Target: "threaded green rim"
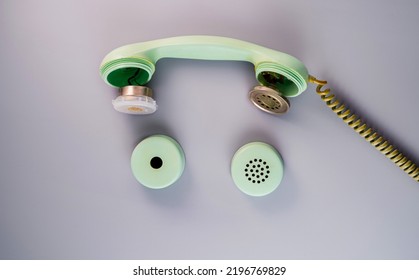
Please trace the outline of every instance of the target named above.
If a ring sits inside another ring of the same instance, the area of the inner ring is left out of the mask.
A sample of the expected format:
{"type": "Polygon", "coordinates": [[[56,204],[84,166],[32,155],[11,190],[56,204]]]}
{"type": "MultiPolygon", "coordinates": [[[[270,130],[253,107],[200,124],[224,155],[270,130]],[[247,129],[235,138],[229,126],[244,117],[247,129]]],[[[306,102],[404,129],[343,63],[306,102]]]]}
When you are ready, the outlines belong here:
{"type": "Polygon", "coordinates": [[[307,89],[307,82],[305,78],[299,73],[291,68],[278,64],[270,62],[267,62],[258,64],[255,68],[256,79],[264,86],[272,87],[272,85],[265,81],[261,74],[264,72],[273,72],[283,76],[292,83],[285,84],[284,86],[277,88],[284,96],[289,97],[293,97],[297,96],[307,89]]]}
{"type": "Polygon", "coordinates": [[[146,76],[142,80],[141,85],[147,83],[151,78],[155,70],[154,64],[147,60],[142,58],[131,57],[127,58],[122,58],[109,61],[100,66],[100,72],[101,76],[106,83],[112,86],[121,87],[121,85],[115,83],[109,80],[109,76],[114,72],[118,70],[125,69],[134,68],[143,70],[146,76]]]}

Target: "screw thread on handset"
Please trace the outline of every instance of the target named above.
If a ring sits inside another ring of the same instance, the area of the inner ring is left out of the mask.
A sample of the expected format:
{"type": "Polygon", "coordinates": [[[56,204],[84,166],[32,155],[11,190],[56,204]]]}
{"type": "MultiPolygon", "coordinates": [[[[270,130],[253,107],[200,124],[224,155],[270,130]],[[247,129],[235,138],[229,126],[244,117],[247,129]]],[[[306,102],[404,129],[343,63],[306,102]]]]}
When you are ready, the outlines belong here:
{"type": "Polygon", "coordinates": [[[317,85],[316,90],[317,94],[319,94],[321,98],[332,111],[336,113],[339,118],[340,118],[370,143],[379,151],[387,157],[416,181],[419,182],[419,168],[413,161],[409,159],[387,140],[364,122],[362,121],[360,117],[353,113],[351,111],[348,107],[335,97],[335,95],[330,93],[330,88],[322,89],[328,83],[325,81],[319,80],[312,76],[309,76],[309,82],[317,85]]]}

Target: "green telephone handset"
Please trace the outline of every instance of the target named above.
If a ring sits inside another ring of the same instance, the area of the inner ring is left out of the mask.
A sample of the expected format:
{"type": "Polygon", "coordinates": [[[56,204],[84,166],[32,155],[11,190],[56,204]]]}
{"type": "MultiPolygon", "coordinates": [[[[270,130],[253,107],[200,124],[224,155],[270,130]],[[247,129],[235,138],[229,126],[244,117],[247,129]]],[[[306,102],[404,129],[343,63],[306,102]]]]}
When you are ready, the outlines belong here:
{"type": "Polygon", "coordinates": [[[317,85],[316,91],[327,105],[345,122],[387,157],[391,160],[415,180],[419,182],[419,167],[405,156],[386,140],[354,114],[327,89],[322,89],[328,82],[319,80],[310,75],[302,62],[287,54],[244,41],[229,38],[213,36],[181,36],[127,45],[114,50],[105,57],[100,67],[100,72],[104,81],[110,85],[121,89],[121,95],[113,101],[114,108],[121,112],[133,114],[146,114],[153,113],[157,108],[156,102],[152,97],[152,90],[144,85],[150,81],[155,70],[157,61],[163,58],[182,58],[206,60],[217,60],[246,61],[254,64],[255,68],[256,79],[260,84],[250,91],[250,100],[260,109],[271,114],[283,114],[289,110],[289,98],[297,96],[306,90],[308,81],[317,85]]]}
{"type": "Polygon", "coordinates": [[[122,88],[122,95],[113,102],[115,109],[122,112],[134,114],[146,114],[154,112],[157,108],[155,101],[151,97],[151,90],[139,87],[149,82],[154,72],[157,61],[162,58],[182,58],[206,60],[217,60],[246,61],[254,64],[256,77],[260,84],[267,87],[258,87],[254,90],[252,99],[258,108],[274,113],[283,113],[288,110],[289,104],[286,98],[297,96],[307,88],[308,74],[307,70],[303,63],[289,55],[257,45],[235,39],[211,36],[185,36],[164,39],[128,45],[118,48],[107,55],[104,59],[100,69],[102,77],[109,85],[122,88]],[[274,88],[281,92],[280,96],[269,88],[274,88]]]}

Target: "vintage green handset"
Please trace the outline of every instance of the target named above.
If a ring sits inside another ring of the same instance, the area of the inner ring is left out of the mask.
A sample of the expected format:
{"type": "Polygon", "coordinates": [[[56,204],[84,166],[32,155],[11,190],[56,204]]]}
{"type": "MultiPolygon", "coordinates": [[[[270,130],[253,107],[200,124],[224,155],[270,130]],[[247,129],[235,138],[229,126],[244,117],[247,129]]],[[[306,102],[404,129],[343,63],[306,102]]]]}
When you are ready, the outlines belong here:
{"type": "Polygon", "coordinates": [[[157,108],[156,103],[152,98],[150,89],[135,87],[145,85],[152,77],[157,61],[163,58],[182,58],[206,60],[217,60],[246,61],[254,64],[256,77],[260,84],[267,87],[258,87],[254,90],[252,99],[259,108],[274,113],[283,113],[288,110],[289,104],[286,98],[297,96],[306,89],[309,76],[306,67],[297,59],[289,55],[257,45],[235,39],[211,36],[183,36],[133,44],[121,47],[108,54],[104,59],[100,69],[102,77],[109,85],[122,88],[122,95],[113,102],[116,110],[133,114],[146,114],[154,112],[157,108]],[[280,91],[281,95],[271,92],[270,87],[280,91]]]}
{"type": "Polygon", "coordinates": [[[114,108],[121,112],[133,114],[147,114],[155,112],[158,106],[152,96],[152,90],[145,86],[151,79],[156,67],[156,63],[163,58],[181,58],[205,60],[215,60],[246,61],[254,64],[256,78],[260,85],[251,90],[249,97],[255,106],[266,112],[279,115],[287,112],[289,108],[289,98],[295,97],[305,91],[309,82],[317,85],[316,91],[325,102],[340,118],[415,180],[419,182],[419,167],[405,156],[385,139],[353,113],[328,90],[323,88],[328,82],[319,80],[310,75],[302,62],[287,54],[244,41],[229,38],[213,36],[181,36],[127,45],[114,50],[105,57],[100,67],[101,76],[107,84],[121,89],[121,95],[113,101],[114,108]]]}

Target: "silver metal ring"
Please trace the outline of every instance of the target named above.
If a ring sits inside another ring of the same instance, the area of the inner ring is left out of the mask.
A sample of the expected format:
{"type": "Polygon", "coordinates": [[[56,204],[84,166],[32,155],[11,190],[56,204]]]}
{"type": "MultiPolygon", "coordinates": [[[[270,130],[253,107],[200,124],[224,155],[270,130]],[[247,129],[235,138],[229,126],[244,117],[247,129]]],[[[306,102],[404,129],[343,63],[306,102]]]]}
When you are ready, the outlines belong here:
{"type": "Polygon", "coordinates": [[[120,92],[122,96],[143,96],[152,97],[153,95],[152,89],[144,86],[125,86],[120,89],[120,92]]]}

